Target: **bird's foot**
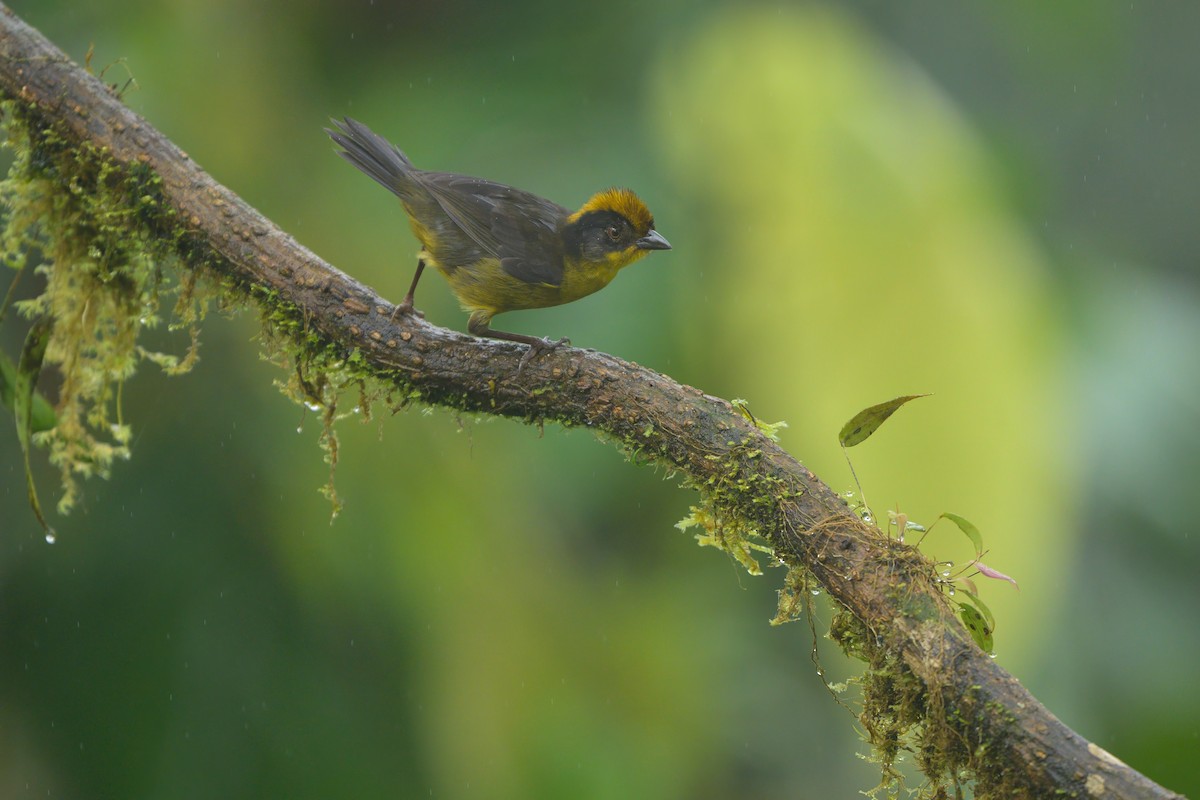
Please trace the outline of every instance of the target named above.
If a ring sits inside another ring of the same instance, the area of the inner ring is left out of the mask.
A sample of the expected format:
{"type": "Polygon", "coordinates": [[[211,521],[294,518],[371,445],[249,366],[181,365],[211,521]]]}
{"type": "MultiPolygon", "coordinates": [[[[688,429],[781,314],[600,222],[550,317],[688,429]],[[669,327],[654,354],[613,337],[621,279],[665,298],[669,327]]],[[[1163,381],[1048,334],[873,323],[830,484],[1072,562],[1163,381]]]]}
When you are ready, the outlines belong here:
{"type": "Polygon", "coordinates": [[[524,354],[519,363],[517,371],[518,377],[526,365],[534,358],[541,354],[551,352],[561,347],[570,345],[570,341],[566,336],[555,341],[548,339],[534,339],[530,342],[528,351],[524,354]]]}
{"type": "Polygon", "coordinates": [[[394,322],[398,316],[407,316],[411,315],[421,319],[425,316],[423,312],[415,309],[411,301],[405,301],[395,306],[389,318],[389,322],[394,322]]]}

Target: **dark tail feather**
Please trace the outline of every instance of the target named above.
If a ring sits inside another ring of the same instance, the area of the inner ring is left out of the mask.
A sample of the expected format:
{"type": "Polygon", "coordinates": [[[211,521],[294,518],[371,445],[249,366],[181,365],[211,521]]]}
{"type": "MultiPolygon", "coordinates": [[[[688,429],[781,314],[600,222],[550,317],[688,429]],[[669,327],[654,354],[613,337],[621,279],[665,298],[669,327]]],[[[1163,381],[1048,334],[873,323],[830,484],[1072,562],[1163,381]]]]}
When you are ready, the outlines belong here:
{"type": "Polygon", "coordinates": [[[415,168],[405,154],[393,145],[356,120],[346,117],[343,121],[331,120],[334,127],[325,129],[334,142],[344,148],[337,153],[366,174],[397,195],[403,197],[411,192],[412,178],[407,174],[415,168]]]}

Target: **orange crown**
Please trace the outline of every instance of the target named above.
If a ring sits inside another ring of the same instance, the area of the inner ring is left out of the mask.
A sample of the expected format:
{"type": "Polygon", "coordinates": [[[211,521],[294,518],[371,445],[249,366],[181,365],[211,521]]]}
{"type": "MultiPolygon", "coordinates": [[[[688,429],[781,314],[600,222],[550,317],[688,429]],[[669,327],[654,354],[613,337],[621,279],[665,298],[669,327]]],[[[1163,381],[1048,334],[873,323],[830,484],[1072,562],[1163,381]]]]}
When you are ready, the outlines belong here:
{"type": "Polygon", "coordinates": [[[641,236],[654,227],[654,220],[648,208],[634,192],[628,189],[614,187],[596,193],[576,212],[569,218],[573,223],[586,213],[596,211],[609,211],[617,213],[626,218],[641,236]]]}

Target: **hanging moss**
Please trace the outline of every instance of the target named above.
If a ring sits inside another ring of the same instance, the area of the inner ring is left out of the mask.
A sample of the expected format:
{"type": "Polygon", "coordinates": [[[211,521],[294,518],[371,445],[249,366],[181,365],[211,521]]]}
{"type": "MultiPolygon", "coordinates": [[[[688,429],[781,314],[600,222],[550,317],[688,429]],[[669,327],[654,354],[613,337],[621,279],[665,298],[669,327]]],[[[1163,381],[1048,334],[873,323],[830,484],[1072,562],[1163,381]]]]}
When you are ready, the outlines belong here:
{"type": "Polygon", "coordinates": [[[338,446],[334,423],[351,413],[369,418],[373,404],[382,401],[395,410],[421,398],[418,393],[402,390],[403,379],[372,373],[361,356],[320,336],[306,324],[301,311],[270,290],[237,284],[212,262],[219,257],[196,239],[163,196],[160,177],[144,163],[119,164],[105,150],[75,139],[16,100],[0,103],[13,162],[0,187],[0,203],[6,212],[0,237],[0,258],[13,269],[30,269],[45,281],[41,294],[17,305],[26,318],[48,318],[52,323],[45,364],[58,371],[57,426],[35,437],[60,471],[63,491],[57,510],[67,514],[79,498],[79,478],[108,475],[114,462],[128,458],[132,430],[121,409],[121,389],[145,360],[174,376],[189,371],[199,356],[199,324],[213,307],[230,313],[256,303],[260,311],[266,358],[280,366],[287,377],[276,382],[285,395],[321,415],[320,444],[330,465],[330,481],[320,490],[330,498],[335,515],[340,507],[333,484],[338,446]],[[144,331],[163,325],[166,316],[168,329],[189,332],[177,355],[149,349],[139,343],[144,331]],[[351,391],[357,400],[343,413],[339,398],[351,391]]]}
{"type": "Polygon", "coordinates": [[[10,268],[31,269],[45,280],[41,294],[16,306],[23,316],[53,320],[44,363],[58,370],[57,426],[36,436],[62,474],[63,494],[58,506],[63,514],[78,500],[78,477],[107,476],[114,461],[128,458],[131,430],[120,411],[121,388],[145,359],[174,375],[189,370],[197,358],[196,326],[207,308],[194,275],[182,282],[175,278],[173,238],[163,233],[170,230],[172,212],[162,201],[158,176],[142,164],[123,169],[94,145],[74,143],[18,103],[8,101],[2,107],[13,162],[6,179],[0,182],[0,200],[7,213],[0,239],[0,257],[10,268]],[[161,308],[165,297],[173,300],[171,329],[188,329],[191,338],[178,355],[149,350],[138,344],[142,330],[162,325],[161,308]]]}

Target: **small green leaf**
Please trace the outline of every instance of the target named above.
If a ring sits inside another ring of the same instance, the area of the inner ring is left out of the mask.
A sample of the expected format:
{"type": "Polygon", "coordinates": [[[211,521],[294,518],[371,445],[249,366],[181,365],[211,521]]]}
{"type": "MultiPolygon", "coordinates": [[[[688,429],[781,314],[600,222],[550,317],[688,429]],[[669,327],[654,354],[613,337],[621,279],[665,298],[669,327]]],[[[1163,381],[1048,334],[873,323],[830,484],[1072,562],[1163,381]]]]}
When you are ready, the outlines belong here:
{"type": "MultiPolygon", "coordinates": [[[[14,410],[14,395],[17,377],[16,367],[6,353],[0,352],[0,404],[9,409],[14,410]]],[[[52,429],[58,423],[52,406],[40,393],[34,392],[31,408],[31,424],[32,432],[40,432],[52,429]]]]}
{"type": "Polygon", "coordinates": [[[772,441],[779,442],[779,430],[788,427],[788,423],[783,420],[771,423],[755,420],[756,427],[763,432],[766,437],[772,441]]]}
{"type": "Polygon", "coordinates": [[[987,605],[983,602],[973,590],[967,589],[960,586],[957,591],[967,596],[968,600],[975,606],[982,615],[990,632],[995,630],[995,621],[994,616],[987,605]]]}
{"type": "Polygon", "coordinates": [[[788,428],[787,422],[782,420],[774,423],[769,423],[758,420],[749,409],[748,403],[745,399],[739,398],[735,398],[730,401],[731,405],[742,414],[744,418],[750,422],[772,441],[778,442],[779,438],[778,431],[783,428],[788,428]]]}
{"type": "Polygon", "coordinates": [[[846,448],[853,447],[869,438],[894,412],[909,401],[922,397],[928,396],[928,393],[898,397],[883,403],[875,405],[861,411],[843,426],[839,434],[839,443],[846,448]]]}
{"type": "Polygon", "coordinates": [[[957,526],[971,541],[975,548],[977,558],[983,551],[983,541],[982,536],[977,527],[972,523],[961,516],[950,512],[945,512],[938,518],[944,518],[949,520],[957,526]]]}
{"type": "Polygon", "coordinates": [[[48,543],[54,541],[54,531],[47,523],[41,509],[30,465],[30,448],[33,425],[32,411],[34,395],[34,385],[40,373],[53,321],[50,316],[43,316],[34,323],[27,335],[20,358],[13,388],[13,405],[19,442],[23,453],[29,503],[37,519],[44,529],[48,543]]]}
{"type": "Polygon", "coordinates": [[[987,653],[992,653],[994,644],[992,630],[988,625],[981,612],[973,605],[966,603],[959,603],[960,611],[960,618],[976,643],[987,653]]]}

